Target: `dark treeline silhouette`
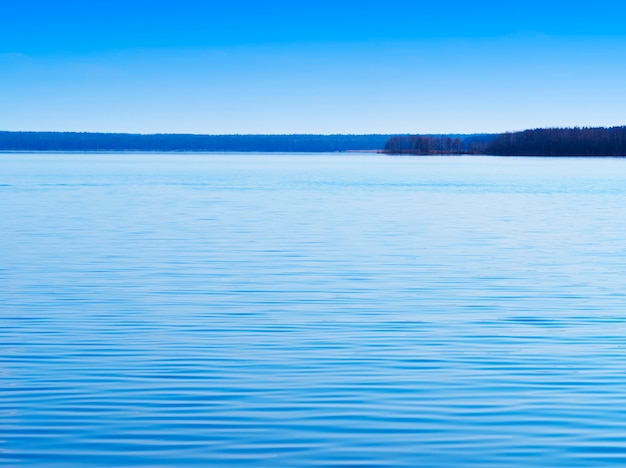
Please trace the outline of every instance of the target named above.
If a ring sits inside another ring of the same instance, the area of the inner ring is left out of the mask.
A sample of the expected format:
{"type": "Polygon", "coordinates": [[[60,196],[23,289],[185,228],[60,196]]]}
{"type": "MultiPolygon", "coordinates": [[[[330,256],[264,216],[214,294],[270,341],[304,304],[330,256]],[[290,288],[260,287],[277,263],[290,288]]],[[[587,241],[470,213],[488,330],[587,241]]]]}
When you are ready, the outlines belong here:
{"type": "Polygon", "coordinates": [[[462,152],[462,140],[459,138],[454,138],[443,136],[430,136],[413,135],[409,136],[400,136],[390,138],[384,148],[385,152],[397,154],[420,154],[424,155],[431,154],[458,154],[462,152]]]}
{"type": "Polygon", "coordinates": [[[159,134],[144,135],[140,134],[93,133],[63,132],[0,132],[0,150],[7,151],[199,151],[268,152],[329,152],[359,150],[382,150],[391,135],[374,134],[370,135],[234,135],[159,134]]]}
{"type": "Polygon", "coordinates": [[[0,131],[0,151],[173,151],[276,152],[330,152],[366,150],[381,151],[392,154],[477,154],[527,156],[626,156],[626,126],[607,128],[546,128],[499,134],[445,135],[385,135],[381,134],[361,135],[318,135],[306,134],[284,135],[252,135],[136,134],[58,132],[16,132],[0,131]]]}
{"type": "Polygon", "coordinates": [[[485,154],[498,155],[529,156],[626,156],[626,126],[607,128],[600,127],[590,128],[552,128],[528,130],[520,132],[506,133],[499,135],[490,142],[485,149],[485,154]]]}
{"type": "Polygon", "coordinates": [[[626,156],[626,126],[608,128],[598,127],[553,128],[537,129],[493,135],[488,134],[468,135],[407,135],[391,137],[385,146],[385,152],[396,154],[477,154],[521,156],[626,156]]]}
{"type": "Polygon", "coordinates": [[[390,138],[385,145],[384,152],[395,154],[415,154],[419,155],[438,154],[479,154],[483,153],[495,135],[483,134],[476,134],[472,135],[408,135],[394,136],[390,138]]]}

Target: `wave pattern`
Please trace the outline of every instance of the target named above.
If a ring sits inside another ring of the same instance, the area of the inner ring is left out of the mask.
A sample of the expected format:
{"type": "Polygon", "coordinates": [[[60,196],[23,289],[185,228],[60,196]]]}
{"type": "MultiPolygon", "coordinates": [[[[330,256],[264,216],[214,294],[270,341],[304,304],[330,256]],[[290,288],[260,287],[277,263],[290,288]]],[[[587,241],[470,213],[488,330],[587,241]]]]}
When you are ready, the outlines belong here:
{"type": "Polygon", "coordinates": [[[624,160],[570,160],[505,158],[261,155],[6,155],[1,155],[0,198],[3,213],[0,312],[0,461],[7,466],[511,466],[623,466],[626,462],[625,311],[624,274],[626,270],[624,160]]]}

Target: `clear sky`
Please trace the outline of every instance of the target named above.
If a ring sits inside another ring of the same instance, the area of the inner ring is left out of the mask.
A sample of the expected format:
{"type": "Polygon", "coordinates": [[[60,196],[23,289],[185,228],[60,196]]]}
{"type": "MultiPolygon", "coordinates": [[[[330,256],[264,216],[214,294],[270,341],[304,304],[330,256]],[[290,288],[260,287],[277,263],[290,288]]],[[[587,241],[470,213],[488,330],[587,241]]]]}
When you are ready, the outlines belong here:
{"type": "Polygon", "coordinates": [[[551,126],[601,126],[626,125],[626,1],[515,1],[414,1],[388,0],[379,2],[328,0],[307,1],[81,0],[22,0],[3,2],[0,18],[0,130],[40,130],[163,133],[454,133],[493,132],[551,126]]]}

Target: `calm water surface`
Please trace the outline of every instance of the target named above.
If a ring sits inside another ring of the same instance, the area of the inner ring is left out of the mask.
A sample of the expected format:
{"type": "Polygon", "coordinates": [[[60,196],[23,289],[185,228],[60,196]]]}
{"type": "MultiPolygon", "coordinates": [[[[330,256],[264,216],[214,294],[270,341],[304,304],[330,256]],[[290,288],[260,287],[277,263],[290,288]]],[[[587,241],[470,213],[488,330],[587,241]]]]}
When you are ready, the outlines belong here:
{"type": "Polygon", "coordinates": [[[318,466],[625,466],[626,455],[626,160],[462,157],[391,157],[374,155],[65,154],[0,154],[0,464],[7,466],[189,466],[295,467],[318,466]]]}

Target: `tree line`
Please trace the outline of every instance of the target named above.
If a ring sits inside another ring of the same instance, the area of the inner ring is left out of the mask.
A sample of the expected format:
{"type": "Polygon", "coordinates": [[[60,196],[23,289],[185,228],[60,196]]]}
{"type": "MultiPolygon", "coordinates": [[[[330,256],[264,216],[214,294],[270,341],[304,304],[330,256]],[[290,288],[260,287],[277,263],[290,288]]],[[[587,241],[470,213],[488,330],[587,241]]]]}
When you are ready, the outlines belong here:
{"type": "Polygon", "coordinates": [[[600,127],[549,128],[528,130],[519,132],[507,133],[496,136],[485,149],[486,154],[499,155],[526,156],[626,156],[626,126],[608,128],[600,127]]]}
{"type": "Polygon", "coordinates": [[[355,135],[336,134],[332,135],[299,134],[287,135],[247,135],[141,134],[60,132],[18,132],[0,131],[0,151],[179,151],[216,152],[307,152],[380,151],[391,154],[477,154],[523,156],[626,156],[626,126],[605,128],[601,127],[547,128],[497,134],[444,135],[387,135],[383,134],[355,135]]]}
{"type": "Polygon", "coordinates": [[[386,134],[356,135],[323,135],[305,134],[283,135],[209,135],[187,134],[149,134],[95,133],[69,132],[18,132],[0,131],[0,151],[185,151],[210,152],[214,151],[235,152],[326,152],[372,150],[382,150],[391,135],[386,134]]]}
{"type": "Polygon", "coordinates": [[[387,141],[384,152],[395,154],[477,154],[515,156],[626,156],[626,126],[608,128],[602,127],[547,128],[491,135],[467,135],[454,138],[446,135],[413,135],[393,136],[387,141]]]}
{"type": "Polygon", "coordinates": [[[490,134],[474,134],[470,135],[402,135],[390,137],[385,146],[384,152],[392,154],[441,155],[446,154],[483,154],[488,145],[495,136],[490,134]]]}
{"type": "Polygon", "coordinates": [[[463,152],[462,140],[459,138],[454,138],[443,136],[439,136],[435,137],[431,136],[412,135],[401,137],[393,137],[389,139],[384,148],[386,152],[397,154],[418,154],[422,155],[433,154],[459,154],[463,152]]]}

